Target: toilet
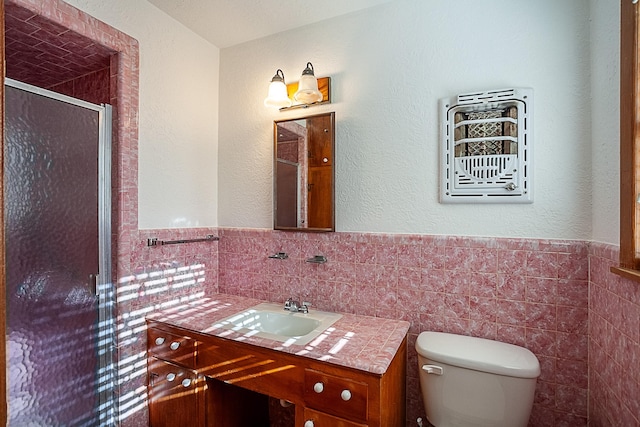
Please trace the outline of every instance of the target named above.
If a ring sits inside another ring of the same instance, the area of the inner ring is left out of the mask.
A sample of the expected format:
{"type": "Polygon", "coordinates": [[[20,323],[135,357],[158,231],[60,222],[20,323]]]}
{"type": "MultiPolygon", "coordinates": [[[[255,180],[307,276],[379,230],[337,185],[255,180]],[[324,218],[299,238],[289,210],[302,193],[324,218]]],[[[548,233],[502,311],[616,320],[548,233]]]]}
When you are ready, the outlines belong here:
{"type": "Polygon", "coordinates": [[[416,347],[418,355],[420,384],[425,408],[428,421],[435,427],[471,426],[504,427],[527,427],[533,403],[537,378],[540,374],[540,365],[535,355],[527,349],[514,345],[486,339],[438,332],[421,332],[417,338],[416,347]]]}

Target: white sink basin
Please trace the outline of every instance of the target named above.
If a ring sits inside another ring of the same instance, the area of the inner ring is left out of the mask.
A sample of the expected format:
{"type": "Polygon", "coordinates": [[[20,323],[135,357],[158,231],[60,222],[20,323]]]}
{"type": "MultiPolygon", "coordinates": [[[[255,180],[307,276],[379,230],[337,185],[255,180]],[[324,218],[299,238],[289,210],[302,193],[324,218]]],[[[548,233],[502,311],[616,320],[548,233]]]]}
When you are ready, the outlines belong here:
{"type": "Polygon", "coordinates": [[[304,318],[287,314],[268,312],[262,311],[258,311],[249,315],[241,316],[239,322],[235,323],[243,327],[286,337],[301,336],[309,333],[319,326],[320,322],[316,319],[304,318]]]}
{"type": "Polygon", "coordinates": [[[282,304],[262,303],[221,320],[215,327],[232,330],[250,336],[257,336],[295,344],[306,344],[318,336],[339,319],[342,315],[335,313],[326,312],[310,309],[308,313],[292,312],[285,311],[282,304]]]}

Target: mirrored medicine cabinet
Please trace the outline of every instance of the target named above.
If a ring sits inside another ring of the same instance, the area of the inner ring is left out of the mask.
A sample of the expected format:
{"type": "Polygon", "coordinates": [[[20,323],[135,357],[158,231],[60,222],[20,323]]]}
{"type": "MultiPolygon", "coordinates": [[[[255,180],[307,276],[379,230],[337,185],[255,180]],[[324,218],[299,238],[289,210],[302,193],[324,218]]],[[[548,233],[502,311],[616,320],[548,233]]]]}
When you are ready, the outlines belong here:
{"type": "Polygon", "coordinates": [[[274,229],[316,232],[327,232],[335,230],[334,198],[334,187],[335,113],[331,112],[292,119],[274,121],[274,229]]]}

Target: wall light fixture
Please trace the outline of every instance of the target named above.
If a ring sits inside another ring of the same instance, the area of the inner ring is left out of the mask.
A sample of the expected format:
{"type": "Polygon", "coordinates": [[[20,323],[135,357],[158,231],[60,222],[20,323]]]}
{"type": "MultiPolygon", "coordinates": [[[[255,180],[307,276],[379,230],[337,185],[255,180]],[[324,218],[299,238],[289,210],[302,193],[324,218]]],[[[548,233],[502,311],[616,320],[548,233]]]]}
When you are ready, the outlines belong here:
{"type": "Polygon", "coordinates": [[[308,108],[309,106],[330,103],[330,77],[316,78],[312,63],[308,62],[302,74],[299,82],[285,84],[283,71],[279,68],[270,83],[268,95],[264,102],[265,106],[278,108],[282,110],[297,108],[308,108]]]}

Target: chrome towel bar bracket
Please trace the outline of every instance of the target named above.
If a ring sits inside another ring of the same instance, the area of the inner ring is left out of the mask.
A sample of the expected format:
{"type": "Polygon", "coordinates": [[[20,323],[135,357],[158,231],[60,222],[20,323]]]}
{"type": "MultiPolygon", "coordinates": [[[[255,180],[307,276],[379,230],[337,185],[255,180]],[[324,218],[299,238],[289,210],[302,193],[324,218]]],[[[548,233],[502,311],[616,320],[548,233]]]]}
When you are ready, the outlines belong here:
{"type": "Polygon", "coordinates": [[[283,252],[278,252],[270,256],[267,258],[274,259],[284,260],[289,258],[287,253],[283,252]]]}
{"type": "Polygon", "coordinates": [[[306,262],[311,263],[322,264],[327,262],[327,258],[325,256],[321,255],[317,255],[313,257],[306,260],[306,262]]]}

